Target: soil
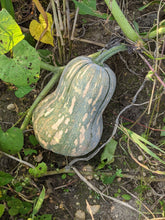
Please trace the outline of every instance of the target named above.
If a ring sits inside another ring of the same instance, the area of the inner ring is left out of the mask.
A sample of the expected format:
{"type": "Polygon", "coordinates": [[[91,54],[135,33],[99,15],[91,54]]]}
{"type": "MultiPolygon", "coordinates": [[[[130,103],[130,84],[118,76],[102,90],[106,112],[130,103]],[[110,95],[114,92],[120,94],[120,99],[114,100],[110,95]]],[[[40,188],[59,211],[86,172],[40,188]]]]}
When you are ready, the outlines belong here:
{"type": "MultiPolygon", "coordinates": [[[[126,220],[145,219],[137,211],[143,212],[149,219],[153,218],[152,213],[157,217],[164,217],[163,213],[163,209],[165,190],[165,181],[148,181],[148,178],[163,178],[162,176],[148,171],[134,161],[129,154],[127,146],[127,142],[123,140],[122,132],[118,129],[115,139],[118,143],[115,155],[115,160],[110,166],[106,166],[99,172],[114,173],[119,169],[126,176],[122,178],[118,177],[110,184],[106,184],[97,176],[92,177],[84,176],[92,185],[109,196],[116,198],[120,201],[130,205],[136,209],[133,210],[108,198],[104,198],[93,190],[77,175],[56,175],[48,176],[36,179],[32,178],[29,188],[35,188],[41,191],[43,184],[46,189],[46,197],[38,215],[52,214],[52,219],[61,220],[65,220],[76,219],[74,220],[93,219],[87,210],[87,202],[91,208],[99,208],[93,216],[94,220],[126,220]],[[121,195],[130,195],[129,201],[121,195]],[[150,212],[140,203],[142,202],[150,211],[150,212]]],[[[98,147],[109,138],[113,130],[116,117],[122,109],[131,103],[134,96],[141,85],[149,69],[135,51],[131,50],[128,52],[123,52],[112,57],[106,62],[115,73],[117,80],[117,85],[115,93],[112,99],[108,105],[103,115],[104,125],[103,135],[98,147]]],[[[75,35],[81,39],[73,41],[71,58],[81,55],[88,55],[96,52],[102,49],[97,43],[105,45],[105,47],[109,47],[110,40],[115,37],[123,36],[116,22],[114,21],[106,21],[99,18],[87,15],[79,15],[75,35]],[[83,39],[91,41],[89,44],[82,41],[83,39]]],[[[34,90],[24,97],[20,99],[15,96],[13,86],[0,81],[0,125],[4,131],[11,127],[19,120],[21,116],[31,105],[43,87],[49,79],[44,77],[49,73],[42,70],[41,77],[34,90]],[[9,104],[14,104],[13,108],[9,110],[9,104]]],[[[140,135],[145,134],[146,130],[149,132],[149,141],[155,144],[159,144],[161,139],[159,131],[147,130],[147,126],[161,129],[163,125],[164,110],[165,106],[164,97],[163,95],[156,113],[160,116],[153,123],[152,113],[154,106],[154,101],[151,107],[151,113],[148,115],[146,109],[147,105],[134,106],[125,111],[120,118],[120,123],[140,135]]],[[[151,28],[157,17],[157,11],[155,5],[148,8],[142,11],[137,10],[144,4],[143,0],[133,1],[128,0],[126,1],[120,1],[120,5],[129,21],[132,23],[136,21],[141,32],[147,31],[151,28]]],[[[31,148],[37,150],[37,155],[26,156],[21,152],[22,159],[27,161],[35,165],[39,162],[46,162],[49,171],[65,167],[73,158],[67,158],[45,150],[38,145],[34,147],[30,142],[28,137],[34,132],[31,123],[25,132],[25,139],[24,148],[31,148]]],[[[10,173],[14,176],[17,174],[19,178],[24,177],[28,174],[28,167],[20,166],[18,162],[1,154],[0,157],[0,170],[10,173]]],[[[87,166],[94,170],[100,163],[101,151],[97,155],[88,162],[83,161],[73,164],[81,173],[87,166]]],[[[153,81],[148,80],[144,88],[137,98],[136,103],[141,103],[148,102],[151,96],[153,81]]],[[[148,163],[152,161],[155,170],[164,170],[164,166],[156,162],[152,159],[147,157],[145,161],[140,161],[148,166],[148,163]]],[[[130,143],[131,148],[136,159],[140,156],[145,156],[134,143],[130,143]]],[[[103,12],[108,12],[103,1],[97,1],[97,8],[103,12]]],[[[18,0],[13,2],[18,15],[22,15],[18,6],[23,2],[18,0]]],[[[27,27],[32,18],[21,24],[20,17],[18,16],[21,27],[27,27]]],[[[12,219],[6,211],[1,219],[12,219]]],[[[29,191],[29,198],[33,198],[33,192],[29,191]]],[[[16,216],[14,219],[23,219],[23,217],[16,216]]],[[[38,47],[47,48],[42,43],[38,47]]],[[[17,126],[22,125],[20,120],[17,126]]],[[[161,86],[157,83],[157,89],[161,86]]],[[[44,0],[40,2],[46,4],[44,0]]],[[[30,9],[30,1],[28,1],[29,6],[30,9]]],[[[149,2],[145,1],[145,5],[149,2]]]]}

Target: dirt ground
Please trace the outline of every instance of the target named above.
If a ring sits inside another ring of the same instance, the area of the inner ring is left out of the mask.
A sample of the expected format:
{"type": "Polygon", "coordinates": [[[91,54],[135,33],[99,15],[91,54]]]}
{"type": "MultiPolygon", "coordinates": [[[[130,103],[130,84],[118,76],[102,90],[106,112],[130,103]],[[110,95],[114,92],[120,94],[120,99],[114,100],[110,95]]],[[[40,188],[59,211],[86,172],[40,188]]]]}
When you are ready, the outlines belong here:
{"type": "MultiPolygon", "coordinates": [[[[148,177],[153,178],[163,178],[161,175],[153,174],[137,164],[128,153],[127,144],[122,138],[122,134],[119,129],[114,139],[119,142],[115,154],[115,159],[110,168],[106,167],[100,172],[110,172],[115,173],[117,169],[121,169],[125,177],[121,178],[117,178],[110,184],[104,184],[98,176],[92,177],[89,182],[107,195],[113,197],[134,207],[136,211],[131,209],[108,198],[102,198],[100,194],[95,192],[84,182],[76,175],[64,177],[62,174],[58,175],[48,176],[31,180],[35,187],[41,189],[43,184],[46,189],[46,197],[43,205],[39,212],[40,215],[47,214],[52,214],[54,220],[69,220],[73,219],[78,220],[89,219],[93,219],[87,210],[87,202],[96,212],[93,216],[95,220],[136,220],[145,219],[137,211],[143,212],[148,218],[152,219],[153,217],[149,210],[157,217],[163,217],[163,211],[160,201],[165,205],[164,201],[165,191],[165,181],[148,181],[148,177]],[[132,196],[128,201],[121,196],[125,194],[132,196]],[[142,202],[147,208],[147,209],[140,203],[142,202]]],[[[114,95],[103,115],[104,125],[103,135],[101,140],[99,146],[109,138],[115,124],[115,120],[120,111],[125,107],[131,103],[132,99],[141,85],[149,69],[136,52],[130,51],[128,52],[123,52],[114,56],[106,62],[115,73],[117,80],[117,87],[114,95]]],[[[115,21],[106,21],[96,17],[79,15],[77,24],[76,37],[92,41],[94,43],[87,43],[77,40],[74,41],[72,47],[72,57],[83,55],[88,55],[96,52],[102,48],[95,44],[97,42],[107,46],[111,39],[122,34],[118,26],[115,21]],[[86,22],[83,23],[84,18],[86,22]]],[[[48,79],[45,80],[46,71],[42,71],[41,78],[32,92],[19,100],[15,95],[12,86],[0,81],[0,124],[3,130],[8,129],[19,120],[21,113],[26,111],[33,102],[40,91],[42,86],[42,81],[45,85],[48,79]],[[14,104],[15,108],[9,110],[9,104],[14,104]]],[[[140,135],[145,132],[147,126],[158,128],[162,128],[165,105],[165,97],[162,97],[160,104],[158,113],[160,116],[154,125],[150,123],[151,115],[146,113],[146,105],[141,105],[132,107],[123,113],[119,121],[129,128],[134,122],[135,124],[131,129],[140,135]]],[[[119,2],[126,16],[132,24],[135,20],[139,25],[141,31],[146,31],[151,28],[157,16],[157,11],[155,5],[148,8],[143,11],[137,10],[145,4],[143,0],[133,1],[128,0],[119,2]]],[[[50,152],[43,149],[38,145],[33,147],[29,141],[28,136],[33,134],[33,129],[30,124],[25,132],[25,139],[24,148],[33,148],[37,150],[37,155],[26,156],[21,152],[22,158],[36,165],[39,159],[39,162],[45,162],[50,170],[64,167],[73,158],[67,158],[50,152]]],[[[27,168],[20,166],[18,171],[18,163],[14,160],[10,159],[4,155],[0,155],[0,170],[7,172],[14,175],[18,172],[18,176],[23,177],[27,175],[27,168]]],[[[137,99],[136,103],[143,103],[150,100],[153,82],[148,81],[137,99]]],[[[80,172],[89,164],[94,170],[100,162],[101,150],[94,158],[87,162],[84,161],[78,162],[74,165],[80,172]]],[[[160,132],[150,130],[150,141],[157,144],[160,140],[160,132]]],[[[136,145],[131,144],[131,148],[136,158],[143,155],[136,145]]],[[[104,1],[97,1],[99,10],[106,12],[104,1]]],[[[6,211],[2,219],[11,219],[6,211]]],[[[157,169],[161,170],[165,169],[158,164],[157,169]]],[[[13,219],[23,219],[18,216],[13,219]]],[[[154,102],[151,109],[152,113],[154,106],[154,102]]],[[[161,85],[157,84],[157,88],[161,85]]],[[[31,192],[27,192],[32,196],[31,192]]],[[[90,177],[86,176],[87,180],[90,177]]],[[[23,23],[22,26],[27,25],[23,23]]]]}

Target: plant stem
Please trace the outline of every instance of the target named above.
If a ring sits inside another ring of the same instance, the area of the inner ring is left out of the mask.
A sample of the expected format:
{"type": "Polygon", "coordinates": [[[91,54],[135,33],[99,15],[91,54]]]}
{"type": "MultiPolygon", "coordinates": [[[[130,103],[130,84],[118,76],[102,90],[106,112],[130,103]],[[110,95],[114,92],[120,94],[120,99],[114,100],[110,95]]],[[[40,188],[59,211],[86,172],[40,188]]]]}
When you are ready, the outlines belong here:
{"type": "Polygon", "coordinates": [[[116,21],[119,25],[122,30],[127,38],[134,42],[139,41],[141,41],[144,45],[144,43],[140,37],[131,26],[126,18],[122,12],[116,1],[117,0],[105,0],[105,2],[110,10],[116,21]]]}
{"type": "Polygon", "coordinates": [[[22,160],[21,158],[19,159],[13,156],[2,151],[0,151],[0,154],[2,154],[14,160],[18,161],[18,162],[23,164],[32,168],[34,168],[36,167],[31,164],[27,162],[22,160]]]}
{"type": "Polygon", "coordinates": [[[159,27],[157,31],[157,29],[151,32],[150,32],[145,36],[143,37],[146,38],[151,39],[156,37],[158,35],[156,34],[161,35],[165,34],[165,28],[164,27],[160,27],[160,29],[159,27]]]}
{"type": "Polygon", "coordinates": [[[63,48],[65,44],[63,38],[62,33],[60,28],[59,19],[57,15],[57,12],[58,8],[57,8],[55,3],[54,0],[50,0],[53,12],[54,23],[55,25],[57,39],[59,54],[61,64],[63,61],[63,51],[62,47],[63,48]]]}
{"type": "Polygon", "coordinates": [[[122,44],[115,46],[111,48],[108,50],[103,51],[103,53],[101,53],[98,57],[94,59],[94,63],[95,62],[99,64],[102,64],[109,58],[117,53],[122,51],[126,51],[127,49],[126,45],[122,44]]]}
{"type": "Polygon", "coordinates": [[[51,79],[41,92],[27,112],[27,114],[20,128],[21,130],[25,130],[29,122],[31,117],[34,110],[38,104],[47,94],[57,81],[59,78],[64,68],[64,67],[59,68],[55,67],[53,68],[56,68],[56,73],[54,73],[53,77],[51,79]]]}
{"type": "Polygon", "coordinates": [[[60,67],[56,67],[52,65],[46,63],[42,61],[40,63],[40,68],[43,69],[53,72],[55,72],[60,71],[64,69],[64,66],[60,67]]]}
{"type": "Polygon", "coordinates": [[[164,82],[153,68],[145,57],[140,53],[138,53],[139,55],[142,59],[147,65],[150,69],[155,75],[158,80],[162,85],[165,89],[165,83],[164,82]]]}
{"type": "MultiPolygon", "coordinates": [[[[126,173],[122,173],[121,176],[121,178],[126,178],[134,180],[139,180],[150,183],[155,182],[164,182],[165,180],[165,178],[164,177],[160,178],[156,177],[156,176],[151,178],[150,176],[148,177],[143,177],[139,175],[140,176],[135,175],[131,175],[126,173]]],[[[65,173],[70,173],[75,174],[74,170],[70,169],[66,169],[65,167],[63,168],[62,168],[58,170],[47,171],[47,172],[41,175],[41,177],[48,176],[57,175],[65,173]]],[[[93,175],[100,176],[102,175],[111,176],[115,174],[115,172],[112,172],[108,170],[109,171],[105,171],[101,170],[102,171],[81,171],[81,175],[82,174],[86,176],[90,175],[95,176],[93,175]]],[[[118,177],[117,175],[116,177],[118,177]]]]}

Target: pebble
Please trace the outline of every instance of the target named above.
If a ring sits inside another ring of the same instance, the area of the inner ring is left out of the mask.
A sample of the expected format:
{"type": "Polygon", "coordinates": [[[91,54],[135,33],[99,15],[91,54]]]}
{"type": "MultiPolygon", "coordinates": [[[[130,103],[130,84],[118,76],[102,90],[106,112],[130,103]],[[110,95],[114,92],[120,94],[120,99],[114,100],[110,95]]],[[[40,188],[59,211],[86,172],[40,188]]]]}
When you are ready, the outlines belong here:
{"type": "Polygon", "coordinates": [[[147,175],[144,171],[143,174],[144,177],[147,175]]]}
{"type": "Polygon", "coordinates": [[[8,105],[7,108],[7,109],[11,111],[15,110],[15,105],[12,103],[8,105]]]}
{"type": "Polygon", "coordinates": [[[84,166],[82,170],[85,172],[88,172],[92,174],[86,175],[86,177],[88,180],[92,180],[93,178],[92,171],[93,173],[93,167],[91,165],[88,165],[84,166]]]}
{"type": "Polygon", "coordinates": [[[143,161],[143,156],[141,155],[139,155],[138,158],[139,161],[143,161]]]}
{"type": "Polygon", "coordinates": [[[101,185],[100,184],[99,188],[101,191],[104,190],[105,186],[101,185]]]}
{"type": "MultiPolygon", "coordinates": [[[[92,212],[93,216],[94,215],[100,210],[100,205],[90,205],[90,208],[92,212]]],[[[90,214],[90,210],[89,211],[87,207],[87,210],[90,214]]]]}
{"type": "Polygon", "coordinates": [[[122,178],[120,177],[118,177],[117,180],[117,182],[121,182],[122,178]]]}
{"type": "Polygon", "coordinates": [[[77,210],[75,214],[75,216],[74,220],[85,220],[85,212],[81,210],[77,210]]]}

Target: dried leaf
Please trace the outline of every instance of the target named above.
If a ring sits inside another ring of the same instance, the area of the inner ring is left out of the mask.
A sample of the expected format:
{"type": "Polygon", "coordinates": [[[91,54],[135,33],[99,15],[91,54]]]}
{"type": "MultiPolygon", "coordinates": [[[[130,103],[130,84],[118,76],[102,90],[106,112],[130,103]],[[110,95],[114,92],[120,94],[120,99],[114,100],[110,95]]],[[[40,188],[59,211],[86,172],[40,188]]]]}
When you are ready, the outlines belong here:
{"type": "Polygon", "coordinates": [[[42,34],[46,27],[47,26],[45,20],[42,15],[41,13],[39,16],[39,22],[35,20],[33,20],[31,21],[29,29],[32,36],[37,40],[41,39],[40,40],[41,42],[52,45],[53,46],[54,46],[53,39],[53,37],[51,33],[51,27],[53,23],[52,16],[50,13],[46,13],[48,18],[48,28],[46,32],[42,38],[40,39],[41,34],[42,34]]]}

